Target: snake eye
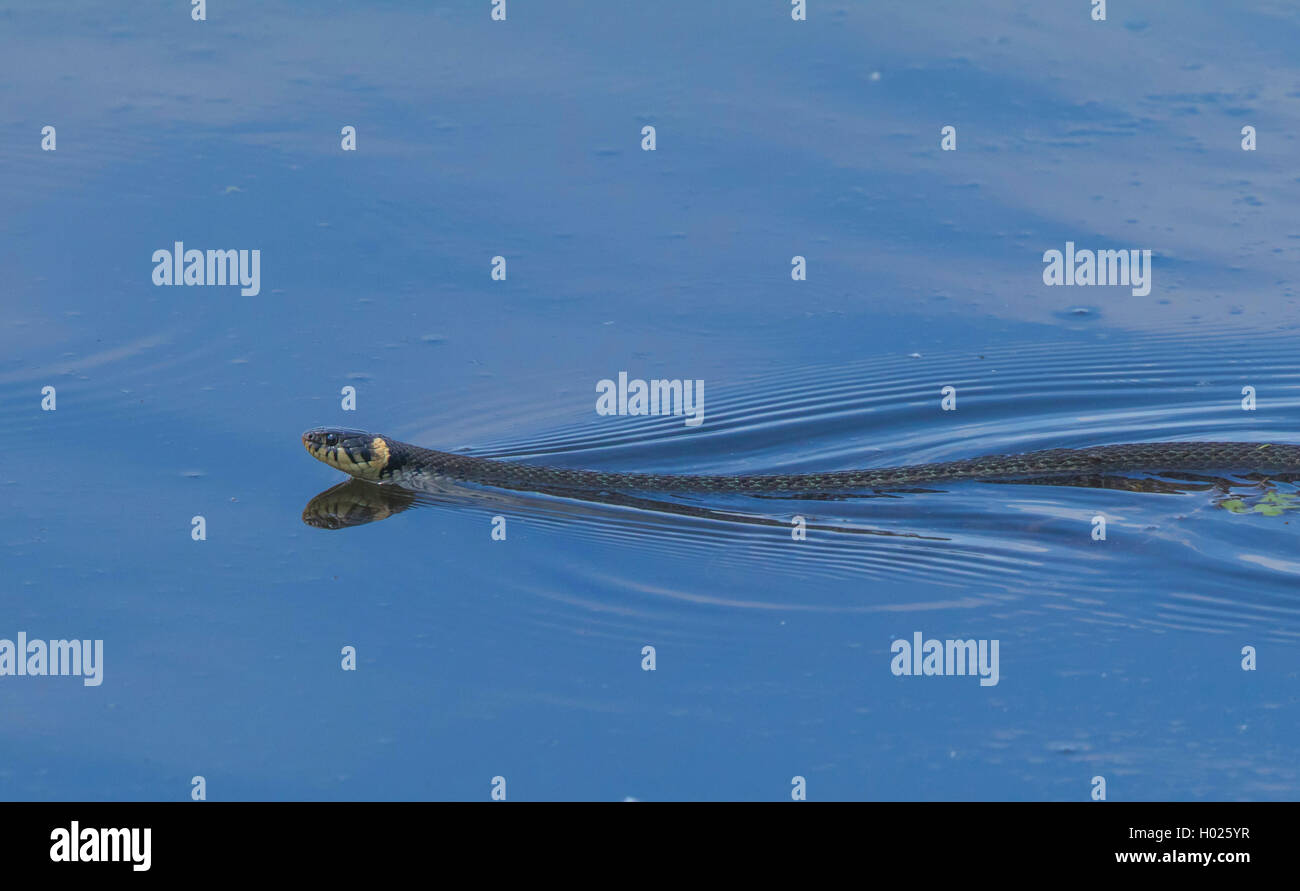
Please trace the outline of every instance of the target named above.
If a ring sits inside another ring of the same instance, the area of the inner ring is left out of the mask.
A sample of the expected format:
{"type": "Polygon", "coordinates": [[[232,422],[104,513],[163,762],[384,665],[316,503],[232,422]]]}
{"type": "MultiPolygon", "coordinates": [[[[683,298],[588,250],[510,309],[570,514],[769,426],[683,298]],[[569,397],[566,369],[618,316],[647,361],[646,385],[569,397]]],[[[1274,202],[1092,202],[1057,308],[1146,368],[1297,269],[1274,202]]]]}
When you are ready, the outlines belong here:
{"type": "Polygon", "coordinates": [[[328,433],[325,438],[326,444],[332,446],[337,444],[338,438],[336,434],[332,433],[328,433]]]}

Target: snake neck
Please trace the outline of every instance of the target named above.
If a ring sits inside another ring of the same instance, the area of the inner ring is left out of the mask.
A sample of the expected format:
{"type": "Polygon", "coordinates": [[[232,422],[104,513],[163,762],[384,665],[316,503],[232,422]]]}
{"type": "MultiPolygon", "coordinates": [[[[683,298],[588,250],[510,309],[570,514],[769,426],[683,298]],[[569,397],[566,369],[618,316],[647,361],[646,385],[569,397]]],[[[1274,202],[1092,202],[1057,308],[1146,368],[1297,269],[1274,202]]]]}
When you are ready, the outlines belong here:
{"type": "Polygon", "coordinates": [[[449,454],[432,450],[391,439],[386,439],[389,449],[388,461],[380,474],[379,481],[401,485],[410,482],[435,477],[441,474],[444,463],[443,458],[454,457],[449,454]]]}

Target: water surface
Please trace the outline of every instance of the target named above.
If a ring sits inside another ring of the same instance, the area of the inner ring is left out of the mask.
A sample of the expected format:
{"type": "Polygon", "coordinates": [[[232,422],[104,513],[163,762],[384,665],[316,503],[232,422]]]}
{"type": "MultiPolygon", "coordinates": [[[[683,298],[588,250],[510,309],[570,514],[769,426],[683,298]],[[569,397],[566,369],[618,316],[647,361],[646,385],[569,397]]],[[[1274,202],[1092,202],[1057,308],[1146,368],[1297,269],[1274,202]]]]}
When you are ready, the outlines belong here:
{"type": "Polygon", "coordinates": [[[1083,10],[1023,4],[816,5],[804,24],[748,3],[511,6],[506,24],[467,4],[354,4],[306,14],[295,4],[231,2],[197,24],[176,4],[14,4],[0,15],[0,178],[8,212],[0,217],[0,419],[9,444],[0,473],[1,636],[104,639],[104,684],[89,688],[72,678],[0,678],[0,798],[184,799],[200,774],[212,799],[484,799],[502,775],[513,799],[786,799],[797,774],[815,799],[1084,799],[1100,774],[1112,799],[1295,799],[1300,617],[1295,484],[1238,477],[1174,483],[1172,492],[963,483],[874,497],[808,501],[694,496],[615,504],[482,491],[424,499],[380,521],[329,531],[302,522],[311,499],[342,479],[301,450],[299,432],[318,423],[367,428],[430,447],[589,469],[708,473],[793,472],[943,460],[1026,449],[1156,440],[1300,441],[1295,304],[1299,14],[1286,4],[1153,3],[1094,24],[1083,10]],[[1042,253],[1066,243],[1153,251],[1152,292],[1043,286],[1042,253]],[[1000,683],[891,675],[891,643],[915,634],[1000,640],[1000,683]],[[194,247],[261,250],[261,292],[153,286],[151,253],[181,240],[194,247]],[[596,382],[618,375],[705,381],[705,422],[595,414],[596,382]],[[341,152],[339,129],[357,126],[358,152],[341,152]],[[341,647],[357,647],[359,671],[340,671],[341,647]],[[943,125],[958,127],[958,151],[939,150],[943,125]],[[1240,150],[1244,125],[1260,128],[1258,151],[1240,150]],[[658,127],[658,150],[640,151],[643,125],[658,127]],[[790,280],[793,255],[808,258],[808,281],[790,280]],[[57,151],[39,150],[44,125],[57,126],[57,151]],[[1259,670],[1241,671],[1244,646],[1258,648],[1259,670]],[[808,519],[807,541],[790,539],[793,515],[808,519]],[[494,255],[508,258],[508,280],[490,279],[494,255]],[[192,516],[207,518],[207,541],[191,540],[192,516]],[[57,388],[57,411],[40,410],[44,386],[57,388]],[[641,671],[643,646],[656,647],[657,671],[641,671]],[[507,540],[491,539],[493,516],[507,517],[507,540]]]}

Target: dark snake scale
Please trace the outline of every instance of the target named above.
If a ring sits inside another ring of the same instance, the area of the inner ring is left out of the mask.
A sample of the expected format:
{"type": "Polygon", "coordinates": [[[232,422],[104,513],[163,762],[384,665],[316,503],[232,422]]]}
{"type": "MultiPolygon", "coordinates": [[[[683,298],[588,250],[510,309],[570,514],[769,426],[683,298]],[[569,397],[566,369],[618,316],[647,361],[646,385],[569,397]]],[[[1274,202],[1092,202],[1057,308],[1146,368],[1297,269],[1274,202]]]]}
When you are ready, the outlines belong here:
{"type": "Polygon", "coordinates": [[[375,434],[340,428],[316,428],[303,434],[304,447],[316,458],[357,478],[415,488],[440,481],[474,483],[516,490],[627,491],[756,494],[815,493],[922,486],[933,483],[963,480],[999,480],[1151,472],[1250,472],[1267,474],[1300,473],[1300,445],[1244,442],[1162,442],[1107,445],[1072,449],[1062,448],[884,468],[789,474],[751,475],[679,475],[578,470],[525,464],[431,450],[375,434]]]}

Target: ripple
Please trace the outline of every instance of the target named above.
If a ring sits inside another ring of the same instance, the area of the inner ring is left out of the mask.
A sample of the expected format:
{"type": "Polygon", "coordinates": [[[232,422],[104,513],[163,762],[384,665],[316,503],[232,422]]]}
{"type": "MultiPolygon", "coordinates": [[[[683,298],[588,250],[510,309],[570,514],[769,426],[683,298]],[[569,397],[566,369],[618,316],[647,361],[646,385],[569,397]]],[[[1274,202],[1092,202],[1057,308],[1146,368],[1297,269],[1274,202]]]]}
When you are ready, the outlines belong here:
{"type": "MultiPolygon", "coordinates": [[[[858,612],[924,609],[937,588],[955,591],[946,601],[974,611],[995,603],[1029,609],[1047,595],[1066,598],[1052,606],[1088,615],[1097,623],[1222,633],[1242,631],[1290,640],[1300,633],[1293,554],[1299,524],[1290,524],[1291,483],[1243,477],[1153,480],[1160,492],[1055,486],[948,483],[922,491],[811,500],[733,496],[691,496],[593,501],[465,488],[420,498],[423,509],[506,513],[537,532],[588,544],[555,550],[544,560],[581,566],[581,577],[603,579],[610,591],[649,590],[633,571],[609,575],[610,548],[686,566],[701,565],[803,581],[759,597],[721,587],[711,595],[671,584],[652,589],[665,599],[743,610],[858,612]],[[807,541],[793,541],[790,526],[796,514],[808,522],[807,541]],[[1106,517],[1106,540],[1092,539],[1093,517],[1106,517]]],[[[474,454],[602,470],[714,473],[788,472],[946,460],[982,454],[1133,441],[1221,439],[1300,441],[1300,375],[1293,363],[1294,346],[1283,337],[1205,340],[1179,333],[1135,342],[1034,343],[918,360],[903,354],[829,366],[780,369],[707,384],[706,423],[692,430],[673,417],[597,418],[534,432],[521,422],[516,435],[484,443],[474,454]],[[957,411],[940,410],[940,388],[957,387],[957,411]],[[1257,410],[1241,410],[1242,386],[1255,387],[1257,410]]],[[[417,432],[405,438],[437,447],[438,440],[417,432]]],[[[441,419],[420,426],[444,431],[454,426],[441,419]]],[[[535,419],[538,406],[529,403],[519,415],[535,419]]],[[[499,404],[500,417],[511,418],[511,405],[499,404]]]]}

